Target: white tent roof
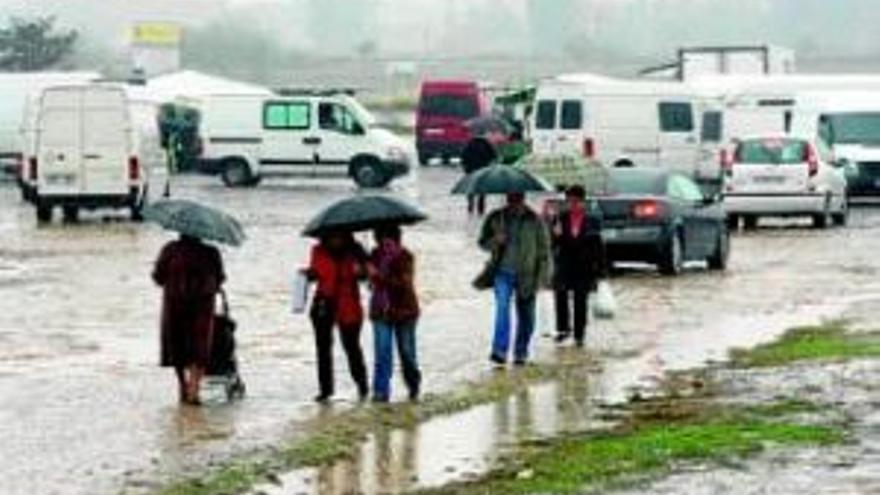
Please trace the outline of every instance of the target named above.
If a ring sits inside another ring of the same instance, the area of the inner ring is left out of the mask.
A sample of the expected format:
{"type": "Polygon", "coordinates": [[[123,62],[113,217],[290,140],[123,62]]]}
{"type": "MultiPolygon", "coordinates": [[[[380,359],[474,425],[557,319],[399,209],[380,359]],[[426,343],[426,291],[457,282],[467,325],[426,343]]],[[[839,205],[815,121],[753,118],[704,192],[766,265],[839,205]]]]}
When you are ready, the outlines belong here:
{"type": "Polygon", "coordinates": [[[155,77],[149,80],[146,87],[148,92],[161,101],[190,100],[197,100],[208,96],[227,95],[251,95],[268,96],[273,94],[269,88],[249,83],[237,81],[194,71],[187,70],[155,77]]]}

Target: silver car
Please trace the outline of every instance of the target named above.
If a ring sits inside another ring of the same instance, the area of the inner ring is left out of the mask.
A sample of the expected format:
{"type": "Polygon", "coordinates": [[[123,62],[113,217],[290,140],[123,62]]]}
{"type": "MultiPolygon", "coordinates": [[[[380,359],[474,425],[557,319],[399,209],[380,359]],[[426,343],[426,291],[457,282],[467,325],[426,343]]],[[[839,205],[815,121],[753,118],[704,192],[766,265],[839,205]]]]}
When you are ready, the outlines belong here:
{"type": "Polygon", "coordinates": [[[830,154],[821,143],[814,143],[807,139],[788,136],[774,136],[743,139],[738,142],[733,152],[723,164],[725,172],[725,202],[729,226],[736,229],[742,217],[746,228],[754,228],[761,216],[783,217],[804,216],[812,218],[815,228],[825,228],[833,224],[846,225],[848,217],[847,183],[843,169],[833,164],[830,154]]]}

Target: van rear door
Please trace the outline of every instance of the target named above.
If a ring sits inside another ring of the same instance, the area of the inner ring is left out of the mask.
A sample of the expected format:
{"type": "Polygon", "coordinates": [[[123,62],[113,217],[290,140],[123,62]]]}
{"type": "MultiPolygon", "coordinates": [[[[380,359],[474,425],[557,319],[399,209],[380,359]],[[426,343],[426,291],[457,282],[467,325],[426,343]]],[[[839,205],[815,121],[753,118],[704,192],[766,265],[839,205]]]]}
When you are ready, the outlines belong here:
{"type": "Polygon", "coordinates": [[[58,88],[45,91],[42,96],[37,120],[38,144],[36,150],[36,155],[38,162],[38,174],[36,178],[40,195],[75,195],[80,193],[83,187],[81,146],[82,124],[80,113],[82,91],[78,88],[58,88]]]}
{"type": "MultiPolygon", "coordinates": [[[[132,179],[137,179],[129,176],[129,158],[133,153],[130,135],[131,125],[127,99],[122,89],[112,88],[90,87],[84,90],[82,100],[82,145],[83,193],[92,195],[123,195],[128,194],[132,179]]],[[[137,169],[138,174],[143,172],[137,169]]]]}
{"type": "Polygon", "coordinates": [[[531,135],[533,142],[533,152],[539,155],[554,155],[557,151],[557,140],[559,105],[559,101],[554,97],[546,96],[537,100],[535,108],[533,129],[531,135]]]}
{"type": "Polygon", "coordinates": [[[676,100],[666,100],[658,102],[660,164],[662,168],[678,171],[692,177],[696,174],[699,158],[699,146],[694,111],[694,106],[690,101],[676,100]]]}

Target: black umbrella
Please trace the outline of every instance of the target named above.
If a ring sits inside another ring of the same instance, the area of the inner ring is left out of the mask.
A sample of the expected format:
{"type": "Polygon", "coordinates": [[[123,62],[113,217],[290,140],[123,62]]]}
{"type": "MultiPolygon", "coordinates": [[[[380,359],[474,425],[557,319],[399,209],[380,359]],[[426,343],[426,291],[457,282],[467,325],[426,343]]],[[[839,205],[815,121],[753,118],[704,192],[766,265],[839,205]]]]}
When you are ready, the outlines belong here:
{"type": "Polygon", "coordinates": [[[379,195],[360,195],[337,202],[328,207],[311,220],[302,232],[305,236],[316,237],[333,232],[354,232],[373,229],[379,227],[391,225],[410,225],[426,220],[427,216],[416,208],[402,201],[390,197],[379,195]]]}
{"type": "Polygon", "coordinates": [[[237,220],[228,214],[207,206],[189,200],[162,200],[148,206],[143,213],[145,219],[157,223],[166,229],[197,238],[237,246],[241,245],[246,238],[243,228],[237,220]]]}
{"type": "Polygon", "coordinates": [[[533,192],[552,192],[554,188],[541,178],[521,168],[509,165],[497,164],[473,172],[462,178],[452,189],[452,194],[467,195],[494,194],[522,193],[533,192]]]}

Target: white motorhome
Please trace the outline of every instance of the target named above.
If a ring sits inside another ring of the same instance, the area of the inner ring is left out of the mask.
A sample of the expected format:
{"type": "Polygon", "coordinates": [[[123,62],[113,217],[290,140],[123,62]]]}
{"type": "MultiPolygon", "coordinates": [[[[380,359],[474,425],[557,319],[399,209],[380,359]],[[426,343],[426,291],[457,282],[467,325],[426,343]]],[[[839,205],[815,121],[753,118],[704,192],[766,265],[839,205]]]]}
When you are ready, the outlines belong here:
{"type": "Polygon", "coordinates": [[[720,162],[716,159],[721,134],[721,108],[715,100],[702,96],[684,83],[607,80],[592,78],[563,77],[543,81],[538,88],[531,126],[534,153],[538,155],[578,155],[597,160],[607,167],[651,166],[680,171],[702,181],[716,181],[721,179],[720,162]]]}
{"type": "Polygon", "coordinates": [[[21,138],[21,119],[28,99],[36,96],[44,88],[52,85],[63,84],[83,83],[96,80],[102,76],[96,72],[43,72],[41,73],[26,73],[0,74],[0,167],[10,172],[18,168],[21,164],[23,145],[21,138]]]}
{"type": "Polygon", "coordinates": [[[844,92],[806,92],[799,95],[791,126],[791,132],[800,135],[815,137],[827,148],[835,163],[845,171],[850,196],[880,195],[880,91],[869,92],[861,91],[846,91],[844,92]]]}
{"type": "Polygon", "coordinates": [[[47,87],[25,110],[22,133],[25,149],[22,185],[25,199],[35,205],[39,222],[51,221],[53,209],[60,206],[66,220],[74,221],[81,209],[128,208],[133,219],[139,219],[144,205],[167,190],[168,178],[165,156],[160,143],[157,121],[157,106],[151,101],[129,97],[124,86],[94,83],[47,87]]]}
{"type": "Polygon", "coordinates": [[[351,177],[360,187],[383,187],[392,180],[409,172],[413,147],[387,130],[378,127],[372,115],[356,100],[348,94],[340,92],[294,91],[284,96],[213,95],[202,99],[200,106],[202,118],[203,160],[217,164],[225,184],[232,187],[257,185],[262,178],[276,176],[301,177],[351,177]]]}

